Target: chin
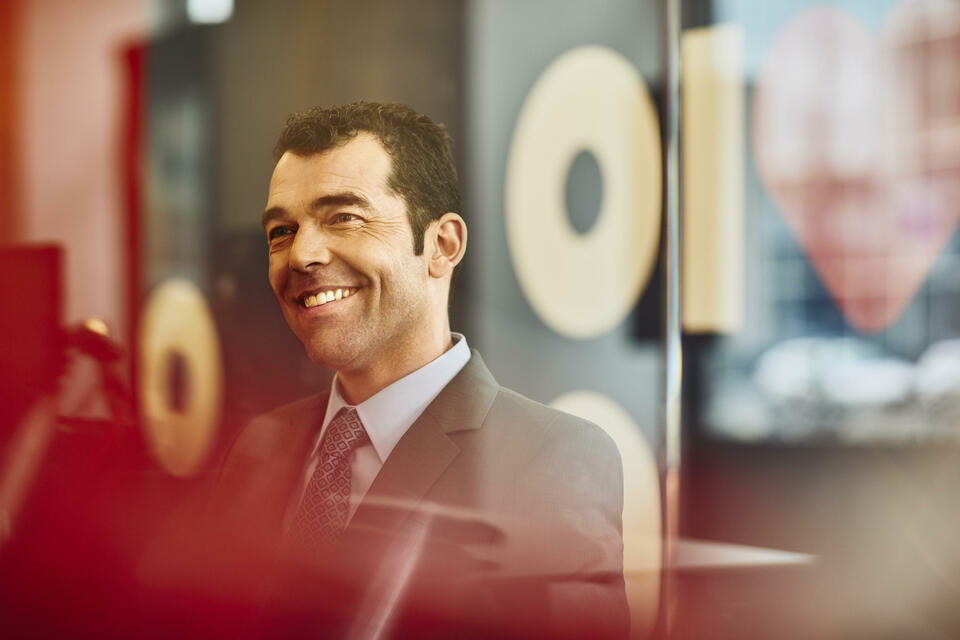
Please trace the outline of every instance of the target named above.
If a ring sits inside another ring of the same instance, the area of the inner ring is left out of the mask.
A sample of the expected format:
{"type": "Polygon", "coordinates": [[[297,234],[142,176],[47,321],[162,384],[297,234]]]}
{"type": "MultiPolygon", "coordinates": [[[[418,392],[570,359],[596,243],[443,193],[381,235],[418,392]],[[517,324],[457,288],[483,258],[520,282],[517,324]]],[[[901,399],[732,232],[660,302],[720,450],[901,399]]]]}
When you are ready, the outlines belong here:
{"type": "Polygon", "coordinates": [[[331,344],[330,341],[313,339],[306,339],[303,343],[306,354],[311,361],[319,366],[336,371],[343,369],[355,358],[350,349],[346,349],[343,344],[337,341],[331,344]]]}

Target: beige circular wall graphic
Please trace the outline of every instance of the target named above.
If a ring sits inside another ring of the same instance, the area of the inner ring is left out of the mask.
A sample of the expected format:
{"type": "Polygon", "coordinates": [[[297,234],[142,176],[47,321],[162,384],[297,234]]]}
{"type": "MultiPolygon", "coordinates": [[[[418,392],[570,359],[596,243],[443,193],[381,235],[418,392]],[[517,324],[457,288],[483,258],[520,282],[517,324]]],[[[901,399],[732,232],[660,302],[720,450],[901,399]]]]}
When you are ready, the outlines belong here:
{"type": "Polygon", "coordinates": [[[536,313],[550,329],[569,338],[585,339],[601,335],[619,324],[631,310],[653,270],[659,239],[661,192],[660,140],[657,115],[643,80],[630,61],[607,47],[587,46],[569,50],[550,64],[533,85],[520,112],[510,146],[506,177],[506,225],[510,254],[521,288],[536,313]],[[564,196],[567,175],[575,156],[583,150],[595,155],[602,174],[603,194],[597,222],[584,234],[578,234],[567,219],[564,196]]]}
{"type": "Polygon", "coordinates": [[[144,306],[139,332],[138,385],[141,424],[152,454],[159,464],[173,475],[186,476],[196,472],[207,458],[215,441],[219,421],[222,395],[222,364],[217,332],[204,296],[194,284],[185,279],[170,279],[157,286],[150,294],[144,306]],[[182,395],[176,399],[172,382],[174,365],[181,369],[182,395]]]}

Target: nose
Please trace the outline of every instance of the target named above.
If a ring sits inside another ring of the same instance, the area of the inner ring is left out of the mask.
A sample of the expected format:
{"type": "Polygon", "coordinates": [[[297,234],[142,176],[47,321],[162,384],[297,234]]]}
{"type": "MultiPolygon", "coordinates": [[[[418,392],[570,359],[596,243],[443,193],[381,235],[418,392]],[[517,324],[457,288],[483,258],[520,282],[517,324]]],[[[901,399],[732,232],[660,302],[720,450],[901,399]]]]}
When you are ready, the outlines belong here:
{"type": "Polygon", "coordinates": [[[293,239],[289,255],[289,268],[294,271],[309,272],[330,263],[332,257],[329,246],[328,239],[322,231],[313,229],[308,225],[301,225],[293,239]]]}

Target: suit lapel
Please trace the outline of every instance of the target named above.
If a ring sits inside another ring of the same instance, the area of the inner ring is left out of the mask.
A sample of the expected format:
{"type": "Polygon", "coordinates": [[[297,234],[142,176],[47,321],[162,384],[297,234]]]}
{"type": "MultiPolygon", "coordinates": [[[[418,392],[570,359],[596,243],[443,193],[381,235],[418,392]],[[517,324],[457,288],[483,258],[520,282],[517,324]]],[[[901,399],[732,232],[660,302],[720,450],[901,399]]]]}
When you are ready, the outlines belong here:
{"type": "Polygon", "coordinates": [[[444,432],[441,425],[429,416],[421,416],[400,440],[377,476],[357,510],[349,525],[349,529],[372,529],[376,531],[388,532],[399,526],[409,513],[407,508],[400,509],[391,507],[395,502],[413,508],[459,454],[459,448],[444,432]]]}
{"type": "Polygon", "coordinates": [[[348,530],[372,529],[376,531],[391,531],[402,523],[459,454],[461,448],[447,435],[453,432],[480,428],[498,390],[498,385],[475,349],[468,363],[440,393],[402,437],[384,464],[351,521],[348,530]],[[401,503],[404,508],[383,508],[384,503],[401,503]]]}
{"type": "Polygon", "coordinates": [[[303,473],[306,461],[320,428],[328,399],[328,393],[320,393],[287,406],[259,419],[235,443],[217,484],[217,490],[220,495],[216,502],[231,511],[243,514],[252,521],[280,524],[303,473]]]}
{"type": "Polygon", "coordinates": [[[277,445],[271,452],[267,463],[275,468],[278,474],[276,480],[286,495],[290,495],[292,491],[301,481],[307,459],[311,453],[316,440],[319,434],[329,397],[328,393],[324,392],[315,396],[296,412],[292,412],[288,419],[284,421],[276,433],[277,445]],[[307,416],[304,421],[303,414],[307,416]]]}

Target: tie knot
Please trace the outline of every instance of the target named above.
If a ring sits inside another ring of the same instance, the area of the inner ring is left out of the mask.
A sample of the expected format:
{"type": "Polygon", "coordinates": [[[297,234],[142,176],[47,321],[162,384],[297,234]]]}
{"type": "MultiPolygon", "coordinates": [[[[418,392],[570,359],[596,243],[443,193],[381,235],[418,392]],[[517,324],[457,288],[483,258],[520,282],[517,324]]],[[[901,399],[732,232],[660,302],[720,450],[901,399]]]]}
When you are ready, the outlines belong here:
{"type": "Polygon", "coordinates": [[[329,425],[321,446],[321,459],[326,456],[336,459],[345,459],[357,448],[371,442],[365,430],[355,407],[344,407],[338,412],[329,425]]]}

